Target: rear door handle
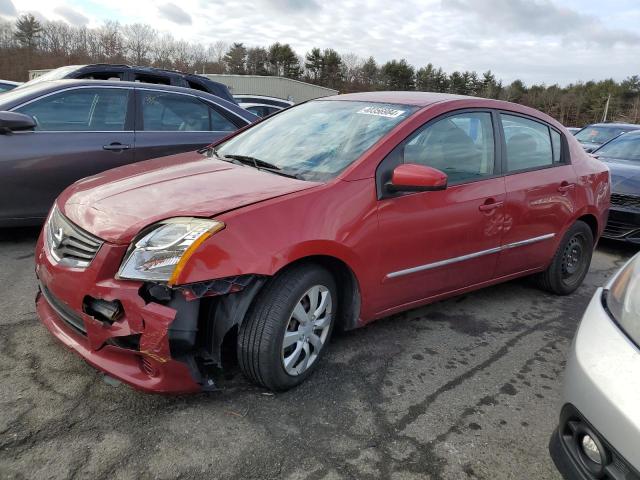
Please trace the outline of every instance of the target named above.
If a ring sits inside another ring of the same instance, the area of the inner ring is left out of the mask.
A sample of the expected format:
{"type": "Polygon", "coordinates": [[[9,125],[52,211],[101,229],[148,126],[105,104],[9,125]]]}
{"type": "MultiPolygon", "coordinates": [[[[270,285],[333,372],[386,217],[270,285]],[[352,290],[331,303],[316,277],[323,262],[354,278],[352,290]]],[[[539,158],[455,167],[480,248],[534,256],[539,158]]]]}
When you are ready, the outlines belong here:
{"type": "Polygon", "coordinates": [[[566,182],[567,181],[563,181],[558,188],[558,191],[563,193],[567,192],[571,190],[575,187],[575,184],[566,182]]]}
{"type": "Polygon", "coordinates": [[[486,200],[488,201],[478,207],[480,211],[485,212],[490,211],[503,206],[504,202],[500,201],[496,201],[486,200]]]}
{"type": "Polygon", "coordinates": [[[119,142],[116,142],[103,146],[103,150],[112,151],[119,151],[126,150],[130,148],[130,145],[118,143],[119,142]]]}

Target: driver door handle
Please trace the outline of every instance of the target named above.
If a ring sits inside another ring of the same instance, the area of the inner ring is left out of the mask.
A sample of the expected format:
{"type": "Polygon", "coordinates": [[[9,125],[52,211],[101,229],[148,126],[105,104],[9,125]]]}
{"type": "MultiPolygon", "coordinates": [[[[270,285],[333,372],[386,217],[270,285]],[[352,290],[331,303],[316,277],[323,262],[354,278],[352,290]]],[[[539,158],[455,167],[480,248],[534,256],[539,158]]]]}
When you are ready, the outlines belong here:
{"type": "Polygon", "coordinates": [[[491,211],[504,205],[504,201],[494,201],[493,199],[489,199],[484,203],[482,204],[478,207],[480,211],[485,212],[491,211]]]}
{"type": "Polygon", "coordinates": [[[124,144],[122,144],[118,142],[113,142],[113,143],[106,145],[103,146],[103,150],[112,151],[119,151],[126,150],[130,148],[130,145],[124,144]]]}
{"type": "Polygon", "coordinates": [[[568,191],[572,190],[575,186],[575,184],[566,182],[567,181],[563,181],[558,188],[558,191],[562,193],[568,192],[568,191]]]}

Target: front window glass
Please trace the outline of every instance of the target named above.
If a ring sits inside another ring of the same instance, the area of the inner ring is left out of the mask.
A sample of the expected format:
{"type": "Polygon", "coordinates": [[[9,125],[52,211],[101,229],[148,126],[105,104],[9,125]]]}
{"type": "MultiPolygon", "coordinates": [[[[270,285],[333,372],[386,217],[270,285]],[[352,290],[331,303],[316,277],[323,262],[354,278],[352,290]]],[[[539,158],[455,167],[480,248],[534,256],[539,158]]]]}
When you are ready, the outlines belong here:
{"type": "Polygon", "coordinates": [[[626,134],[615,139],[603,146],[596,152],[596,155],[606,157],[623,159],[627,160],[640,161],[640,134],[626,134]]]}
{"type": "Polygon", "coordinates": [[[42,131],[120,131],[124,130],[129,92],[129,89],[91,88],[82,88],[62,92],[47,96],[16,109],[16,111],[33,117],[37,125],[35,130],[42,131]]]}
{"type": "Polygon", "coordinates": [[[438,169],[447,174],[449,183],[454,184],[475,180],[490,176],[494,173],[494,140],[491,114],[486,112],[465,113],[447,117],[429,125],[415,134],[408,140],[403,149],[403,162],[425,165],[438,169]]]}
{"type": "Polygon", "coordinates": [[[586,127],[575,135],[576,138],[579,142],[586,143],[602,144],[623,133],[629,130],[615,127],[586,127]]]}
{"type": "Polygon", "coordinates": [[[323,181],[333,178],[350,165],[394,127],[416,111],[417,107],[391,104],[344,101],[323,101],[319,100],[302,104],[265,120],[255,126],[226,142],[216,149],[216,153],[221,156],[230,155],[251,157],[272,164],[284,172],[297,175],[305,179],[323,181]]]}

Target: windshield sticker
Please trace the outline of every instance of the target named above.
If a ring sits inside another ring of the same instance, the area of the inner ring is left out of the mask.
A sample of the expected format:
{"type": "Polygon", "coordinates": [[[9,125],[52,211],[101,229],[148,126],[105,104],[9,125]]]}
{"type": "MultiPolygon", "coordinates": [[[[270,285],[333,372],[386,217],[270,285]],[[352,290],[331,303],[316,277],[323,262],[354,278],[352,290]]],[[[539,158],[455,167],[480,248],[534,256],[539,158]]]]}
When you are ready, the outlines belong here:
{"type": "Polygon", "coordinates": [[[384,107],[373,107],[369,106],[371,107],[366,107],[360,110],[356,113],[368,115],[372,115],[390,118],[396,118],[405,113],[405,111],[384,107]]]}

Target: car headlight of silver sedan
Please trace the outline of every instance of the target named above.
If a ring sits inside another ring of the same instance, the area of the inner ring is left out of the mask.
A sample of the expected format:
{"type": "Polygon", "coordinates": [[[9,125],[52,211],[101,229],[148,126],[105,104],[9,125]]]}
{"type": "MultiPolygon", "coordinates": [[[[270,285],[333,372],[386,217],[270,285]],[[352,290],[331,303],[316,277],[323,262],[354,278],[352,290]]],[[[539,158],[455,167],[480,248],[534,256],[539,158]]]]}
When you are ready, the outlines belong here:
{"type": "Polygon", "coordinates": [[[170,285],[174,284],[189,259],[201,243],[214,234],[225,228],[225,224],[219,221],[197,218],[181,217],[167,220],[154,225],[150,230],[146,230],[132,242],[118,272],[118,278],[137,280],[165,282],[170,285]]]}
{"type": "Polygon", "coordinates": [[[638,345],[640,345],[640,255],[636,255],[632,260],[628,262],[618,274],[609,286],[606,292],[606,305],[608,310],[613,318],[631,339],[638,345]]]}

